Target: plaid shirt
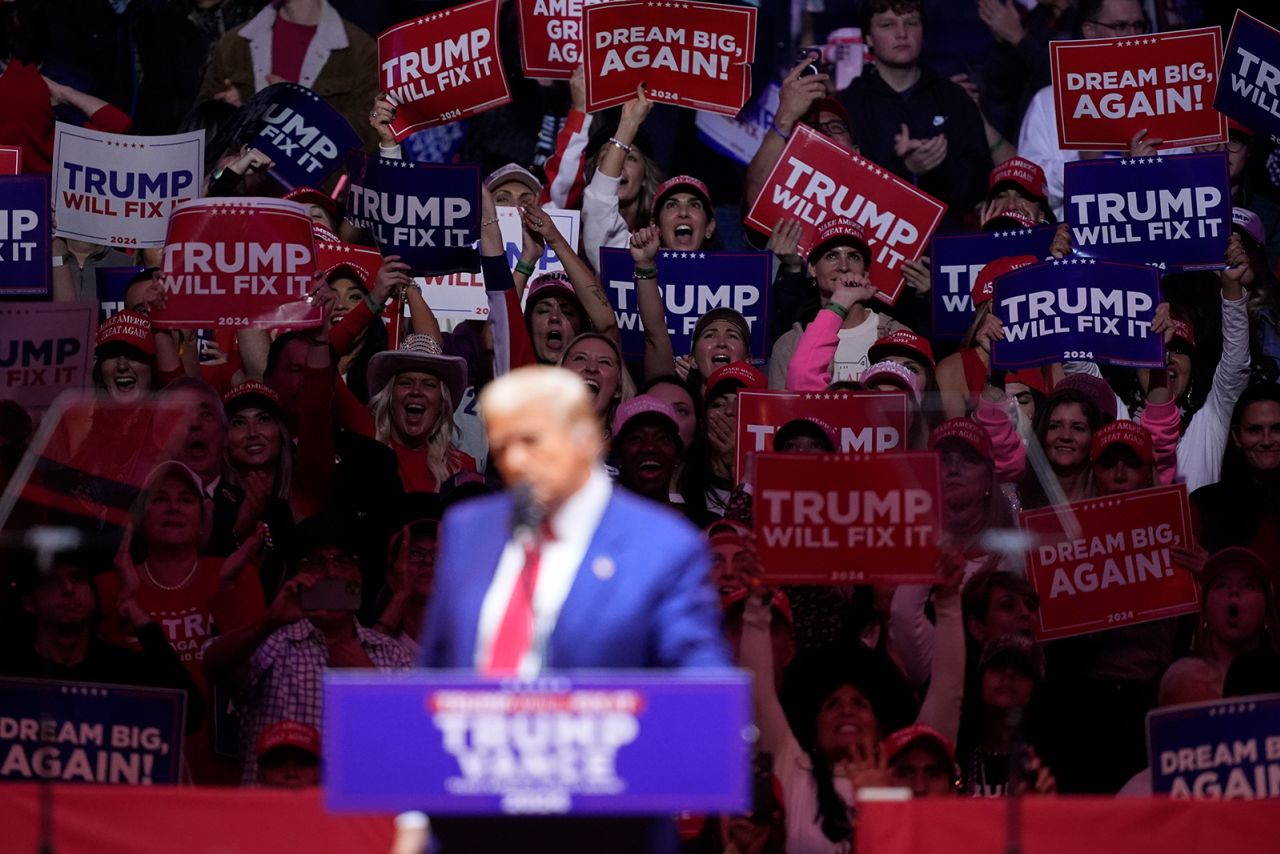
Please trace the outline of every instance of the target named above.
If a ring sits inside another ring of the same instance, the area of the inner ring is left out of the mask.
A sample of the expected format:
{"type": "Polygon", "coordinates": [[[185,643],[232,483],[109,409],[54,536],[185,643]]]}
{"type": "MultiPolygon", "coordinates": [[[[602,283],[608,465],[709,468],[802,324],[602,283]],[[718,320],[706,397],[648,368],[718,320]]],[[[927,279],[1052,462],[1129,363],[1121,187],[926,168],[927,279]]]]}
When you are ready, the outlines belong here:
{"type": "MultiPolygon", "coordinates": [[[[241,722],[243,769],[242,783],[255,784],[257,779],[257,760],[255,746],[259,733],[268,725],[283,720],[296,720],[322,729],[323,711],[323,679],[327,664],[328,651],[323,633],[304,618],[278,630],[263,642],[250,659],[250,672],[241,707],[241,722]]],[[[413,666],[413,658],[399,641],[357,625],[358,637],[365,652],[379,670],[404,670],[413,666]]]]}

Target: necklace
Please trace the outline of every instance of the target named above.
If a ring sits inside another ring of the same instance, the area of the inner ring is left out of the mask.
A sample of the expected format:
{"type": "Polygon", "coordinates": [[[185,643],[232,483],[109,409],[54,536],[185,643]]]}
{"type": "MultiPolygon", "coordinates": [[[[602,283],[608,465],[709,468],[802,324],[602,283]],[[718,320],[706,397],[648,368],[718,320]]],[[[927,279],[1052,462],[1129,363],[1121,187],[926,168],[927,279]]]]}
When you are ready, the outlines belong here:
{"type": "Polygon", "coordinates": [[[199,567],[199,558],[194,561],[191,569],[181,582],[175,585],[167,585],[158,581],[150,570],[148,562],[144,561],[143,566],[143,570],[146,575],[148,580],[156,587],[162,590],[169,591],[176,591],[182,589],[192,578],[196,573],[199,567]]]}

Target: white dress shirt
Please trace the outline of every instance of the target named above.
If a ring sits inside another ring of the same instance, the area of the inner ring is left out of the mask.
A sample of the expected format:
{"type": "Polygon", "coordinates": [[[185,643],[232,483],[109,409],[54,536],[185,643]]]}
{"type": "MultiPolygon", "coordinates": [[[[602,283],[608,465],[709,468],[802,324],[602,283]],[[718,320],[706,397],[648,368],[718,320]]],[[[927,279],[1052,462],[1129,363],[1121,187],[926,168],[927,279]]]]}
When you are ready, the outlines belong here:
{"type": "MultiPolygon", "coordinates": [[[[564,503],[548,520],[555,539],[542,544],[537,582],[534,592],[534,641],[517,670],[520,678],[533,678],[541,670],[543,650],[611,497],[612,486],[603,469],[596,465],[585,484],[564,503]]],[[[510,538],[501,554],[496,572],[482,602],[477,635],[475,666],[482,670],[490,659],[492,645],[525,562],[525,549],[522,543],[510,538]]]]}

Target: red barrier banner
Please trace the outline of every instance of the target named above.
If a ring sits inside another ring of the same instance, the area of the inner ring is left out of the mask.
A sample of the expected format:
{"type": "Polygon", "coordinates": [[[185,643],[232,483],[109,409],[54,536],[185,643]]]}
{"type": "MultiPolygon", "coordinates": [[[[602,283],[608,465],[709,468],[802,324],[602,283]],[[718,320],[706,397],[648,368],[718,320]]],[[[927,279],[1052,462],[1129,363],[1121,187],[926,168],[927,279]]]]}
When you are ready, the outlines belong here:
{"type": "Polygon", "coordinates": [[[1223,142],[1227,139],[1226,117],[1213,108],[1222,55],[1222,35],[1217,27],[1131,37],[1050,42],[1052,81],[1060,148],[1067,150],[1128,150],[1132,136],[1145,127],[1148,139],[1162,139],[1159,149],[1223,142]]]}
{"type": "Polygon", "coordinates": [[[311,222],[305,208],[297,203],[268,198],[194,200],[178,205],[170,220],[161,270],[156,276],[168,295],[164,307],[151,315],[156,328],[252,327],[290,329],[317,327],[322,321],[321,310],[308,301],[316,268],[311,222]]]}
{"type": "Polygon", "coordinates": [[[756,8],[701,2],[668,2],[664,0],[621,0],[582,8],[586,100],[588,113],[620,104],[633,98],[642,81],[651,100],[726,115],[736,115],[745,104],[751,89],[750,65],[754,57],[756,8]]]}
{"type": "Polygon", "coordinates": [[[1038,637],[1045,641],[1197,612],[1199,608],[1198,585],[1190,572],[1174,563],[1170,548],[1193,542],[1186,486],[1180,484],[1070,503],[1069,509],[1052,507],[1022,512],[1019,525],[1037,538],[1027,557],[1028,575],[1040,599],[1038,637]]]}
{"type": "Polygon", "coordinates": [[[749,479],[748,455],[774,451],[774,434],[786,423],[799,419],[811,419],[830,436],[840,453],[878,454],[906,450],[908,438],[908,406],[906,393],[869,391],[823,392],[745,391],[738,394],[738,406],[735,473],[738,483],[749,479]]]}
{"type": "Polygon", "coordinates": [[[1182,800],[1159,797],[1058,797],[978,798],[945,796],[878,800],[860,799],[855,851],[859,854],[987,854],[994,852],[1033,852],[1037,854],[1131,854],[1135,852],[1159,852],[1163,854],[1206,854],[1206,849],[1233,854],[1272,854],[1275,848],[1276,801],[1182,800]]]}
{"type": "Polygon", "coordinates": [[[935,581],[941,518],[941,481],[939,457],[932,451],[880,455],[765,454],[755,457],[753,488],[753,519],[765,579],[769,584],[928,583],[935,581]]]}
{"type": "Polygon", "coordinates": [[[874,258],[868,275],[881,300],[893,305],[905,285],[901,270],[902,262],[920,258],[946,210],[946,205],[871,162],[851,154],[821,134],[798,124],[753,205],[745,221],[767,235],[782,218],[798,220],[803,228],[798,248],[803,257],[814,244],[821,226],[828,218],[849,217],[864,226],[874,258]]]}
{"type": "Polygon", "coordinates": [[[6,146],[0,146],[0,175],[13,175],[20,174],[21,170],[21,159],[22,151],[20,147],[6,146]]]}
{"type": "Polygon", "coordinates": [[[521,58],[525,77],[544,79],[569,79],[577,65],[582,62],[582,11],[585,0],[518,0],[521,58]]]}
{"type": "Polygon", "coordinates": [[[499,0],[476,0],[398,24],[378,36],[378,59],[380,70],[380,86],[389,101],[397,107],[396,116],[390,126],[398,142],[419,129],[460,120],[510,102],[511,98],[499,50],[497,28],[499,0]]]}

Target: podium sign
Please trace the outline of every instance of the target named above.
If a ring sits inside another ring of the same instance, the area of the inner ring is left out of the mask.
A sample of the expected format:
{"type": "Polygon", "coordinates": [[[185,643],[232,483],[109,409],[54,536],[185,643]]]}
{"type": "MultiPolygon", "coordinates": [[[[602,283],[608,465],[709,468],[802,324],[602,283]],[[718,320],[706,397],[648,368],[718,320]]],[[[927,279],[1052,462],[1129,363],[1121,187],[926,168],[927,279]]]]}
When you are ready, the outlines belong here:
{"type": "Polygon", "coordinates": [[[431,671],[392,675],[329,672],[325,684],[326,805],[333,811],[380,811],[419,809],[433,815],[571,814],[576,815],[649,815],[681,812],[741,812],[750,808],[751,697],[746,673],[626,672],[554,676],[529,682],[485,679],[467,672],[431,671]]]}

